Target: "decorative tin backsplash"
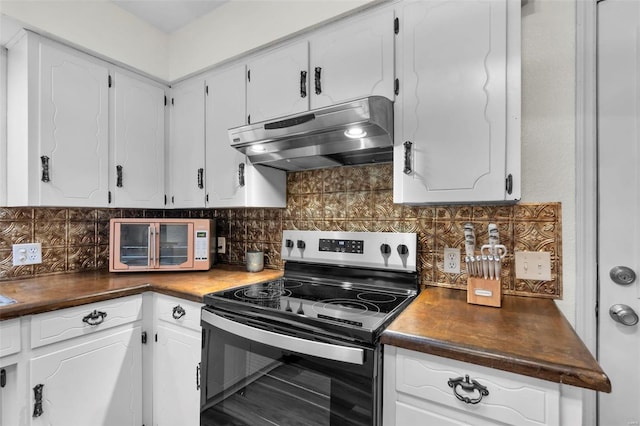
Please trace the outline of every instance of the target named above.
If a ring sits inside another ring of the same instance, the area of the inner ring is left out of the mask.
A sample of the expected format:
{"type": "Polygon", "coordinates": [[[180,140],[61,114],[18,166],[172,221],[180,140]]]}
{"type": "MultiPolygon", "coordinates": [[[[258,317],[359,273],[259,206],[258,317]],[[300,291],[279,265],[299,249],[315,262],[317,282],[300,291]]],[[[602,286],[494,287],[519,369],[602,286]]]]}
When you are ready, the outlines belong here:
{"type": "Polygon", "coordinates": [[[218,219],[218,234],[227,238],[227,253],[218,256],[221,263],[243,264],[246,250],[257,249],[265,251],[265,268],[282,268],[280,253],[282,229],[363,231],[414,232],[418,234],[418,263],[422,284],[466,289],[466,273],[455,275],[443,273],[443,247],[460,247],[464,253],[463,225],[468,222],[474,223],[478,242],[487,242],[487,226],[490,222],[498,225],[502,242],[510,249],[501,272],[504,294],[556,298],[562,298],[561,203],[522,203],[514,205],[467,205],[414,207],[393,204],[391,163],[287,173],[287,209],[206,209],[172,210],[48,208],[0,208],[0,280],[37,275],[107,268],[108,262],[108,227],[110,217],[198,217],[218,219]],[[552,281],[544,282],[515,279],[513,250],[550,251],[552,263],[552,281]],[[41,241],[43,248],[43,264],[31,266],[12,267],[11,244],[41,241]]]}

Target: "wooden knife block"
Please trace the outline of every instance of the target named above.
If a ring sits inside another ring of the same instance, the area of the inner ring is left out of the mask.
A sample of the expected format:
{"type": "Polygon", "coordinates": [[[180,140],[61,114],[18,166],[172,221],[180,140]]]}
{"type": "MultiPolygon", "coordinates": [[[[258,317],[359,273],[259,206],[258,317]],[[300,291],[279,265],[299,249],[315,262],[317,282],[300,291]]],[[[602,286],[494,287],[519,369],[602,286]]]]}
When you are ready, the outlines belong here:
{"type": "Polygon", "coordinates": [[[475,277],[469,277],[467,281],[467,302],[471,304],[475,304],[496,307],[501,307],[501,297],[502,295],[501,280],[494,280],[475,277]]]}

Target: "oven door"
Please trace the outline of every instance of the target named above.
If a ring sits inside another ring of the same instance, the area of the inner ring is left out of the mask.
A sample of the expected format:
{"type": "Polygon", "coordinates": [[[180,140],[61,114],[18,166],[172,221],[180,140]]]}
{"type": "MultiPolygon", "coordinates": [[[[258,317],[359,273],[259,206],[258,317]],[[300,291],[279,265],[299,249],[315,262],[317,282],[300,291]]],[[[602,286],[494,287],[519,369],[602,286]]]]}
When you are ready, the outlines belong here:
{"type": "Polygon", "coordinates": [[[216,425],[249,425],[253,426],[296,425],[314,426],[343,425],[378,425],[380,416],[381,379],[377,376],[382,357],[379,349],[323,339],[301,332],[292,333],[289,326],[280,329],[272,324],[266,329],[259,325],[259,321],[239,317],[229,313],[214,313],[209,306],[202,310],[203,343],[201,381],[201,426],[216,425]]]}

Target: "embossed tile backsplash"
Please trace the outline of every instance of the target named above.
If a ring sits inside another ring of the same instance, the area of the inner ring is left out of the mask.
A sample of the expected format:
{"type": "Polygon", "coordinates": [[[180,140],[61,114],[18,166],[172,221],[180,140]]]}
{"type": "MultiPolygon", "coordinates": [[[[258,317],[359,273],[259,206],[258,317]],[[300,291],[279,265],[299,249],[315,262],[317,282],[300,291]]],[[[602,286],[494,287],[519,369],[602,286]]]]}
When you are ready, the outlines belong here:
{"type": "Polygon", "coordinates": [[[464,251],[463,227],[468,221],[474,224],[479,245],[487,240],[487,224],[497,223],[502,241],[509,249],[502,272],[504,294],[553,298],[562,298],[562,248],[561,203],[524,203],[513,205],[404,206],[393,204],[392,185],[392,165],[382,164],[287,173],[287,209],[200,209],[178,210],[44,208],[0,208],[0,280],[48,274],[108,268],[108,220],[112,217],[182,217],[217,218],[218,234],[227,238],[227,252],[218,256],[221,263],[244,264],[244,252],[251,249],[265,251],[265,267],[279,269],[283,264],[280,254],[282,229],[405,232],[416,232],[418,236],[418,267],[423,285],[466,288],[466,273],[452,275],[443,272],[443,248],[458,247],[464,251]],[[552,281],[544,282],[515,279],[513,249],[535,251],[543,250],[551,252],[552,268],[552,281]],[[35,266],[12,267],[11,244],[32,241],[41,242],[43,247],[43,263],[35,266]]]}

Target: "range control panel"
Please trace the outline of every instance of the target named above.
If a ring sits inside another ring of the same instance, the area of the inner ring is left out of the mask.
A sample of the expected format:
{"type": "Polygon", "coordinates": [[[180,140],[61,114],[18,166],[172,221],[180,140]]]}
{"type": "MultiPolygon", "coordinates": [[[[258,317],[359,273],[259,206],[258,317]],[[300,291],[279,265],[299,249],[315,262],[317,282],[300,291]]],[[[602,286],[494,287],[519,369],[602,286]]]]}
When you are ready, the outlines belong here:
{"type": "Polygon", "coordinates": [[[283,234],[282,249],[281,255],[284,260],[292,260],[313,263],[337,264],[347,266],[362,266],[407,271],[416,271],[417,247],[417,233],[371,232],[315,231],[284,230],[283,234]]]}
{"type": "Polygon", "coordinates": [[[331,252],[352,253],[363,254],[363,250],[364,240],[355,240],[333,239],[323,239],[321,238],[319,242],[319,251],[324,252],[331,252]]]}

